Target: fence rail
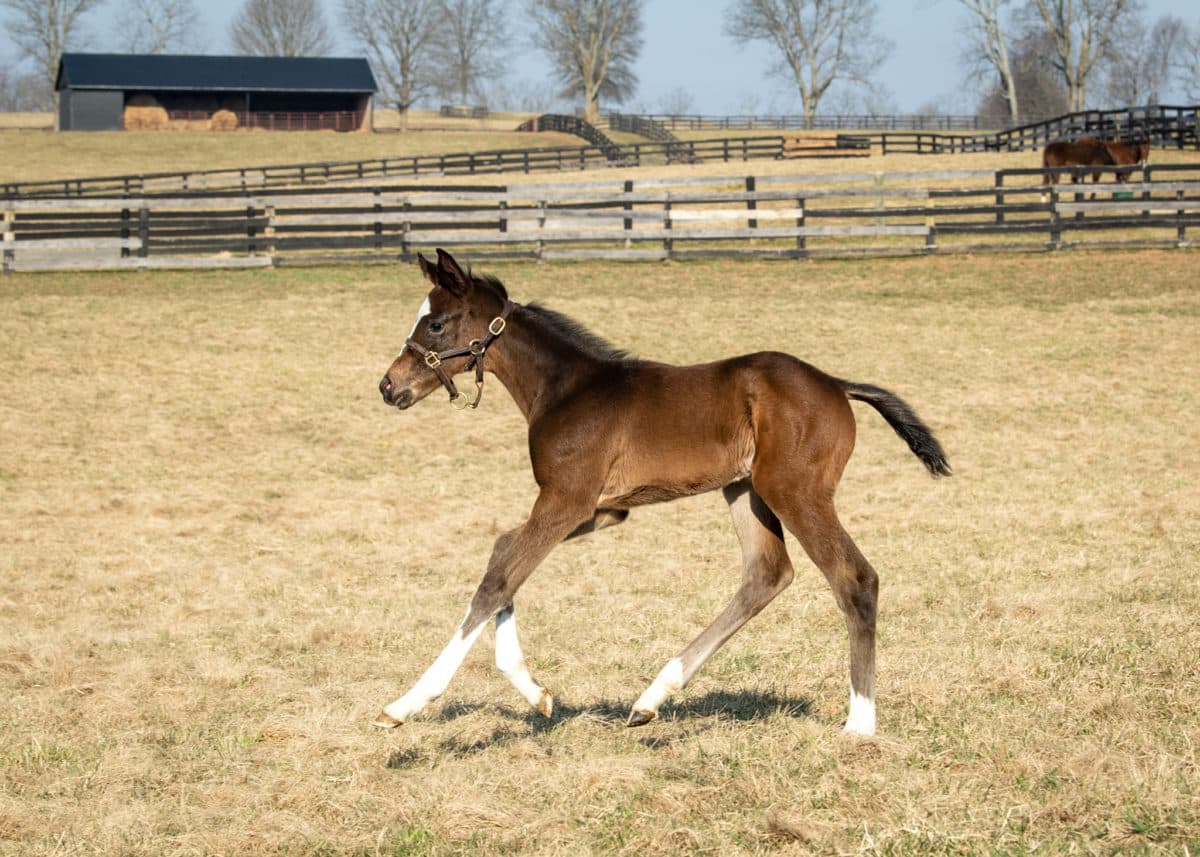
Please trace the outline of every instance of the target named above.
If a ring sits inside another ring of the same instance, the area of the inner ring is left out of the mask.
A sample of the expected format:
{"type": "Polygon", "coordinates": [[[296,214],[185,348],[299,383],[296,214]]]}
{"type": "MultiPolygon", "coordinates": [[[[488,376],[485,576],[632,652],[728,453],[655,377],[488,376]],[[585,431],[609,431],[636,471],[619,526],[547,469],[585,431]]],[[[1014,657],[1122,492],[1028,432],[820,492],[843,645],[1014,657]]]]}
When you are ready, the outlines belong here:
{"type": "Polygon", "coordinates": [[[251,129],[289,131],[306,131],[329,130],[347,132],[361,129],[365,114],[361,111],[283,112],[212,110],[170,110],[165,112],[170,126],[186,128],[189,124],[209,128],[220,119],[219,114],[228,114],[232,120],[223,130],[251,129]]]}
{"type": "Polygon", "coordinates": [[[373,188],[316,188],[248,194],[131,198],[11,199],[1,204],[4,272],[77,268],[230,267],[404,260],[439,246],[458,248],[475,257],[532,258],[677,259],[701,256],[816,257],[1055,249],[1085,246],[1192,246],[1200,218],[1200,165],[1157,165],[1137,171],[1128,183],[1041,186],[1040,169],[881,174],[742,176],[558,184],[451,186],[383,185],[373,188]]]}
{"type": "Polygon", "coordinates": [[[393,181],[416,176],[453,176],[507,173],[562,172],[612,166],[633,166],[702,161],[744,161],[761,158],[774,159],[784,157],[785,136],[753,136],[694,141],[653,142],[488,151],[339,162],[328,162],[70,179],[0,185],[0,197],[10,198],[108,196],[135,196],[233,190],[250,193],[272,188],[321,185],[340,182],[393,181]]]}
{"type": "MultiPolygon", "coordinates": [[[[890,132],[837,135],[828,145],[796,145],[797,134],[784,134],[698,140],[667,140],[619,145],[611,142],[577,147],[547,147],[524,150],[501,150],[340,162],[327,162],[0,184],[0,196],[10,198],[77,196],[137,196],[237,190],[246,193],[287,186],[313,186],[333,183],[394,181],[413,176],[443,175],[447,176],[582,170],[610,166],[776,159],[787,157],[845,157],[865,154],[875,145],[884,153],[938,154],[954,152],[1016,150],[1041,147],[1053,138],[1088,135],[1127,136],[1135,130],[1145,131],[1158,147],[1200,147],[1200,107],[1155,107],[1116,111],[1091,111],[993,134],[953,134],[890,132]]],[[[559,117],[552,122],[573,120],[559,127],[579,130],[572,117],[559,117]]]]}

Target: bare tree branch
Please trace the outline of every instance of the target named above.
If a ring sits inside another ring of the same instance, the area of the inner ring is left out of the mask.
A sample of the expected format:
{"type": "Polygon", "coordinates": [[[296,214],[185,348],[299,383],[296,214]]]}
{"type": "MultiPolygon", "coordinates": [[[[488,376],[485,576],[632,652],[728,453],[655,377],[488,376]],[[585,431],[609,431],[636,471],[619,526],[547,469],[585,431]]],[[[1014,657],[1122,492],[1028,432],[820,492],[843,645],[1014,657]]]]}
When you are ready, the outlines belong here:
{"type": "Polygon", "coordinates": [[[780,73],[790,77],[798,88],[805,117],[811,121],[822,98],[836,81],[869,86],[873,72],[891,50],[892,43],[874,32],[875,3],[871,0],[736,0],[727,13],[726,33],[739,43],[763,41],[776,50],[781,60],[780,73]]]}
{"type": "Polygon", "coordinates": [[[329,53],[333,46],[333,37],[317,0],[246,0],[230,24],[230,38],[235,50],[242,54],[256,56],[321,56],[329,53]]]}
{"type": "Polygon", "coordinates": [[[1174,63],[1177,79],[1189,100],[1200,99],[1200,20],[1191,28],[1186,28],[1182,35],[1174,63]]]}
{"type": "Polygon", "coordinates": [[[21,56],[34,61],[49,93],[53,92],[59,61],[63,53],[80,44],[79,30],[84,16],[99,4],[100,0],[0,0],[0,7],[9,13],[4,20],[9,36],[16,45],[21,56]]]}
{"type": "Polygon", "coordinates": [[[534,42],[547,56],[563,89],[563,97],[582,97],[586,120],[594,123],[598,118],[601,97],[620,103],[634,94],[638,82],[632,68],[642,46],[640,6],[639,0],[530,0],[527,10],[534,23],[534,42]]]}
{"type": "Polygon", "coordinates": [[[972,43],[968,50],[972,56],[998,75],[1000,89],[1008,109],[1009,118],[1015,125],[1021,116],[1019,92],[1009,49],[1008,25],[1002,18],[1003,8],[1009,5],[1010,0],[957,0],[970,13],[966,30],[972,43]]]}
{"type": "Polygon", "coordinates": [[[1121,36],[1111,49],[1105,67],[1105,92],[1113,106],[1158,103],[1167,84],[1177,48],[1181,45],[1186,32],[1183,19],[1164,14],[1148,32],[1140,16],[1132,17],[1123,29],[1121,36]]]}
{"type": "Polygon", "coordinates": [[[501,62],[508,41],[507,28],[507,10],[505,0],[440,0],[438,14],[442,21],[439,34],[433,46],[434,61],[440,70],[439,91],[458,99],[458,103],[467,104],[472,93],[480,94],[483,80],[499,77],[502,70],[501,62]]]}
{"type": "Polygon", "coordinates": [[[1061,74],[1066,87],[1070,109],[1077,111],[1087,109],[1087,84],[1093,72],[1111,49],[1115,35],[1140,8],[1139,0],[1030,0],[1030,9],[1053,39],[1055,53],[1054,65],[1061,74]]]}
{"type": "Polygon", "coordinates": [[[432,90],[431,53],[436,31],[434,24],[439,5],[438,0],[342,0],[341,8],[347,28],[365,50],[381,89],[380,99],[394,105],[401,115],[402,128],[406,127],[407,110],[432,90]]]}
{"type": "Polygon", "coordinates": [[[117,15],[115,27],[121,49],[129,53],[152,54],[176,52],[196,46],[200,22],[199,15],[192,0],[126,0],[117,15]]]}

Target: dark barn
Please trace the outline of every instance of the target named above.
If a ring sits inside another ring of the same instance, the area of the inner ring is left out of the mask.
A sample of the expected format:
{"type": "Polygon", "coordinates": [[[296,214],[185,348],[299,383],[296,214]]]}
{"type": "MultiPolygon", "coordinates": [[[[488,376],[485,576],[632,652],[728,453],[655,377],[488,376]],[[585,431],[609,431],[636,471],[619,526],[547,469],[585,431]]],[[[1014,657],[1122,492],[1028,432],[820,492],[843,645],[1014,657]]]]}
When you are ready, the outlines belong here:
{"type": "Polygon", "coordinates": [[[360,58],[339,58],[149,55],[66,53],[61,58],[55,86],[59,94],[59,130],[104,130],[174,128],[313,130],[370,130],[372,126],[372,97],[378,88],[367,60],[360,58]]]}

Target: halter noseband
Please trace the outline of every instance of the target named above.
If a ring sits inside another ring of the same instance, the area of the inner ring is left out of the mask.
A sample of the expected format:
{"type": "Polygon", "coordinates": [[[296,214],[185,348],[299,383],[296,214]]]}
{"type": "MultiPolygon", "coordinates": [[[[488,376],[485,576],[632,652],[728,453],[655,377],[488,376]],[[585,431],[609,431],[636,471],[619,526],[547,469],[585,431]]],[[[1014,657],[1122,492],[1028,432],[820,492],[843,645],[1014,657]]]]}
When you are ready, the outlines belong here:
{"type": "Polygon", "coordinates": [[[456,347],[440,353],[423,347],[410,336],[404,344],[421,356],[426,366],[433,370],[450,395],[450,405],[460,410],[469,407],[473,409],[477,408],[481,399],[484,380],[483,373],[483,360],[486,350],[505,330],[508,316],[516,305],[510,300],[506,300],[501,312],[488,326],[487,333],[480,339],[471,340],[467,345],[456,347]],[[469,370],[474,366],[475,372],[476,395],[473,401],[468,400],[467,396],[459,391],[451,378],[442,367],[443,361],[463,356],[470,356],[464,369],[469,370]]]}

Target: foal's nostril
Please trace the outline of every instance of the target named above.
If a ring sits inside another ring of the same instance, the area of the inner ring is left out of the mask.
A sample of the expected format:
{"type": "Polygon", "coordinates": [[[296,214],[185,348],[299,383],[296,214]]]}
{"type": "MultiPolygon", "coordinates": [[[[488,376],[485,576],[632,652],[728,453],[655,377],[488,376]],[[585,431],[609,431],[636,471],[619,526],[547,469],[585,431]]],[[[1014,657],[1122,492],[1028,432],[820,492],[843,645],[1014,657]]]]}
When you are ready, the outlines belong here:
{"type": "Polygon", "coordinates": [[[389,378],[385,375],[380,381],[379,388],[381,394],[385,400],[390,402],[390,395],[393,385],[389,378]]]}

